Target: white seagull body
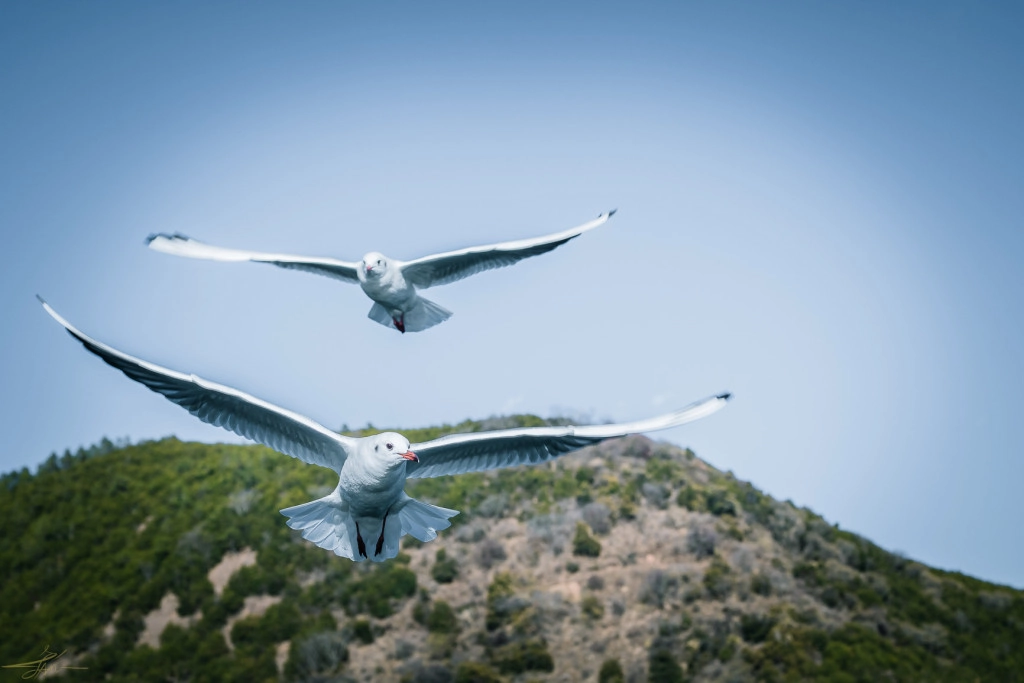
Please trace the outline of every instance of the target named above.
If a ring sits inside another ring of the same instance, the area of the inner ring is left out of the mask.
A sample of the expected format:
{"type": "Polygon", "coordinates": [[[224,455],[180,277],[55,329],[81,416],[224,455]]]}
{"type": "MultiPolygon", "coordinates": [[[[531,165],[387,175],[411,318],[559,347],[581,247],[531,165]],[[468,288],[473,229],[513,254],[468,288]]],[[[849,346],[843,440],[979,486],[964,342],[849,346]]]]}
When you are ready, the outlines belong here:
{"type": "Polygon", "coordinates": [[[404,333],[425,330],[448,319],[451,312],[418,294],[417,290],[450,283],[480,272],[513,264],[525,258],[545,253],[606,222],[616,212],[612,210],[602,214],[596,219],[572,229],[541,237],[468,248],[424,257],[406,262],[388,258],[377,252],[370,252],[358,263],[334,259],[236,250],[209,245],[180,234],[171,235],[163,234],[152,235],[146,240],[151,249],[180,256],[229,262],[248,261],[273,264],[280,267],[311,272],[359,285],[367,296],[375,302],[368,315],[370,319],[404,333]]]}
{"type": "Polygon", "coordinates": [[[223,428],[305,462],[329,468],[340,474],[337,487],[326,497],[282,510],[292,528],[301,530],[304,538],[347,559],[383,561],[398,554],[400,537],[407,533],[424,542],[432,540],[458,512],[417,501],[404,493],[405,479],[433,477],[543,462],[609,438],[675,427],[712,414],[724,406],[730,395],[724,394],[700,401],[673,413],[636,422],[577,427],[567,426],[528,428],[450,435],[416,445],[394,432],[361,438],[342,436],[308,418],[228,387],[133,357],[82,334],[41,299],[45,310],[90,351],[129,377],[184,408],[204,422],[223,428]]]}

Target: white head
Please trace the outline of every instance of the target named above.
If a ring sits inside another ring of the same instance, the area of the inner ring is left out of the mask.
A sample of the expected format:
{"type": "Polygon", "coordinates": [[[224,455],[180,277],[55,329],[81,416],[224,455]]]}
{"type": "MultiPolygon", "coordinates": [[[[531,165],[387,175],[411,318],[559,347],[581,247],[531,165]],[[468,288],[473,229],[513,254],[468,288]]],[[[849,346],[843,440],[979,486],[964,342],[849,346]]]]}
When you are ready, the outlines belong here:
{"type": "Polygon", "coordinates": [[[384,255],[378,252],[369,252],[363,258],[361,263],[364,274],[368,277],[380,277],[386,272],[389,265],[388,261],[384,255]]]}
{"type": "Polygon", "coordinates": [[[371,437],[374,457],[393,465],[401,464],[406,461],[418,462],[418,457],[411,451],[409,441],[402,435],[392,432],[385,432],[371,437]]]}

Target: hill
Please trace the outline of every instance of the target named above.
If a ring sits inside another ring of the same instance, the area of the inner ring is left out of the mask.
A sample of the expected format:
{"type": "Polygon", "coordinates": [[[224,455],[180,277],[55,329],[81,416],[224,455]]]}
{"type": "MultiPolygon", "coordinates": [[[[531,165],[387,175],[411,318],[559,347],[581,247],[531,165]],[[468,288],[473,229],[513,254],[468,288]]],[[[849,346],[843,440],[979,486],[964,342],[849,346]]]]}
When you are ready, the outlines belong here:
{"type": "MultiPolygon", "coordinates": [[[[633,436],[589,448],[543,466],[410,482],[409,494],[463,513],[431,544],[407,543],[396,562],[358,565],[317,548],[288,528],[278,510],[325,494],[337,482],[333,472],[300,463],[260,446],[209,445],[166,440],[119,447],[109,444],[50,459],[33,476],[26,469],[0,479],[0,665],[40,660],[44,646],[63,655],[48,662],[64,680],[157,681],[330,681],[334,680],[481,681],[1024,681],[1024,592],[935,569],[884,550],[788,502],[780,502],[677,447],[633,436]]],[[[522,417],[403,432],[416,441],[455,431],[541,423],[538,418],[522,417]]],[[[23,669],[1,672],[13,679],[23,669]]]]}

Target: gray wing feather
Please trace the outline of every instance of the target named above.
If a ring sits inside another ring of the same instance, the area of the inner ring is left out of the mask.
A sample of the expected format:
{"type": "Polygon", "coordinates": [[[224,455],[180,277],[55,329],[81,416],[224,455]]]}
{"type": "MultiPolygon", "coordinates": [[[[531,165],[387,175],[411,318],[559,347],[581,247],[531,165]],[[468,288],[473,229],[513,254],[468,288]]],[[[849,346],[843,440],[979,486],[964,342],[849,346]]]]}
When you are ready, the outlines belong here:
{"type": "Polygon", "coordinates": [[[358,283],[357,263],[347,262],[336,259],[277,254],[231,249],[210,245],[180,234],[156,234],[147,238],[147,244],[151,249],[179,256],[201,259],[232,262],[247,261],[272,264],[279,267],[312,273],[351,283],[358,283]]]}
{"type": "Polygon", "coordinates": [[[424,478],[545,462],[564,454],[608,439],[678,426],[709,415],[724,407],[731,394],[722,394],[697,402],[672,413],[636,422],[604,425],[530,428],[452,435],[410,446],[420,461],[407,463],[407,478],[424,478]]]}
{"type": "Polygon", "coordinates": [[[123,353],[89,337],[75,328],[40,299],[46,311],[91,352],[127,376],[182,407],[202,421],[228,430],[308,463],[330,468],[340,472],[352,440],[332,432],[314,421],[229,387],[161,367],[123,353]]]}
{"type": "Polygon", "coordinates": [[[450,283],[487,270],[508,266],[526,258],[546,253],[587,231],[605,223],[615,210],[602,214],[596,219],[573,229],[554,234],[536,238],[468,248],[425,257],[404,263],[400,266],[405,279],[417,287],[424,288],[450,283]]]}

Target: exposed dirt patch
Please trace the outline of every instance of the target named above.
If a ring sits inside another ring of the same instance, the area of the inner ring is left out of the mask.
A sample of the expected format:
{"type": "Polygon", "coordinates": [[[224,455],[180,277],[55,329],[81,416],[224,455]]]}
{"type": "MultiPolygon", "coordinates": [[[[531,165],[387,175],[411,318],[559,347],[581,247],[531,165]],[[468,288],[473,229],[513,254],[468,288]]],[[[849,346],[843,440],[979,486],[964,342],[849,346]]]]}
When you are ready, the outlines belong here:
{"type": "Polygon", "coordinates": [[[156,650],[160,648],[160,637],[168,624],[174,624],[183,628],[189,628],[201,619],[201,611],[188,617],[182,617],[178,614],[179,598],[169,591],[162,599],[159,607],[148,614],[144,618],[144,628],[138,640],[138,645],[148,645],[156,650]]]}
{"type": "Polygon", "coordinates": [[[209,571],[208,578],[214,589],[215,595],[220,596],[233,574],[243,567],[255,565],[257,561],[257,552],[247,547],[239,551],[225,553],[220,562],[209,571]]]}

